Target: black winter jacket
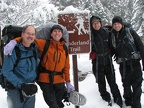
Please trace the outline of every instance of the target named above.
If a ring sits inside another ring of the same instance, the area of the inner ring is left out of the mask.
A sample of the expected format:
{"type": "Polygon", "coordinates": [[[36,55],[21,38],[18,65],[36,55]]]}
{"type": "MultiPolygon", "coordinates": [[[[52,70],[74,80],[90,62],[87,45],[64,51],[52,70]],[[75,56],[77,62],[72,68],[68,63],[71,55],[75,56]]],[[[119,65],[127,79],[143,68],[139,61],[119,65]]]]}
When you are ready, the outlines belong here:
{"type": "Polygon", "coordinates": [[[98,53],[96,54],[97,56],[95,57],[99,59],[98,62],[100,64],[106,65],[109,64],[110,61],[109,56],[110,55],[109,51],[110,47],[109,38],[109,31],[105,28],[99,28],[101,29],[97,30],[92,29],[91,32],[91,41],[92,51],[98,53]]]}
{"type": "MultiPolygon", "coordinates": [[[[117,59],[118,58],[131,58],[132,51],[134,48],[131,48],[130,45],[131,41],[129,44],[128,38],[127,40],[126,36],[128,33],[126,29],[128,28],[124,27],[118,32],[113,29],[112,28],[111,36],[110,40],[111,38],[111,48],[114,53],[117,59]],[[113,40],[115,37],[115,43],[113,40]]],[[[139,54],[140,52],[140,55],[142,59],[143,65],[144,63],[144,47],[142,42],[138,34],[131,28],[129,30],[131,35],[132,35],[134,41],[132,42],[134,42],[134,46],[136,50],[139,54]]]]}
{"type": "Polygon", "coordinates": [[[101,28],[99,29],[101,30],[93,30],[92,33],[92,42],[93,40],[92,45],[92,51],[93,51],[99,54],[102,54],[108,51],[109,49],[109,41],[108,36],[109,38],[109,33],[107,29],[101,28]]]}

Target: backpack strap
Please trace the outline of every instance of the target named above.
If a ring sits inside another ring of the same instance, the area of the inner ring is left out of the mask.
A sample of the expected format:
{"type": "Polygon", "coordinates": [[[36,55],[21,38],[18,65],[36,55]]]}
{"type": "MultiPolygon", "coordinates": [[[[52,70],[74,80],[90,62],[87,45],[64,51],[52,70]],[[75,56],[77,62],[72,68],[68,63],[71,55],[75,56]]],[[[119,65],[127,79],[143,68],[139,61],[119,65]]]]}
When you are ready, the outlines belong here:
{"type": "Polygon", "coordinates": [[[129,36],[130,41],[133,43],[134,43],[134,39],[130,31],[130,28],[127,27],[125,30],[126,30],[126,32],[129,36]]]}
{"type": "Polygon", "coordinates": [[[19,61],[21,56],[20,49],[19,50],[18,46],[15,47],[16,57],[17,57],[16,61],[14,65],[14,68],[13,69],[16,67],[19,61]]]}
{"type": "Polygon", "coordinates": [[[36,61],[37,64],[37,58],[36,53],[37,55],[36,50],[33,50],[33,55],[31,56],[21,58],[21,52],[18,46],[15,46],[16,57],[17,57],[16,61],[14,65],[14,68],[13,69],[17,66],[19,61],[25,59],[34,57],[34,58],[36,61]]]}
{"type": "Polygon", "coordinates": [[[68,49],[66,45],[64,43],[63,47],[65,51],[66,55],[66,59],[68,55],[68,49]]]}
{"type": "Polygon", "coordinates": [[[41,62],[42,61],[44,56],[46,53],[48,49],[50,44],[50,40],[46,40],[46,41],[43,52],[42,53],[40,60],[40,64],[41,62]]]}

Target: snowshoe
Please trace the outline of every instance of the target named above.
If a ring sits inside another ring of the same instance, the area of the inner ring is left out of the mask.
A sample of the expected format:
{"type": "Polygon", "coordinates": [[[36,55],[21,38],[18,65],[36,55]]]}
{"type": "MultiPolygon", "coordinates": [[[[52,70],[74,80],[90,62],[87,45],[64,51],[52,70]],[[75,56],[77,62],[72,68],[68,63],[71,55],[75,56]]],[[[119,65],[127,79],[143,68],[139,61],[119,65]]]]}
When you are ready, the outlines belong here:
{"type": "Polygon", "coordinates": [[[86,97],[80,93],[76,91],[71,91],[70,94],[69,101],[76,106],[81,106],[86,104],[86,97]]]}

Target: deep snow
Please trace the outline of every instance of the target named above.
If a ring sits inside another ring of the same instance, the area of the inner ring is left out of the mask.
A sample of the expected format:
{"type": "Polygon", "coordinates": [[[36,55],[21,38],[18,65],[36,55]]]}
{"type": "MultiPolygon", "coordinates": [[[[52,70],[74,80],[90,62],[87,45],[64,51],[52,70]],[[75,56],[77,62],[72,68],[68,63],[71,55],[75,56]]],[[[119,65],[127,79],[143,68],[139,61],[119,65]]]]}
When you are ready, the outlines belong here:
{"type": "MultiPolygon", "coordinates": [[[[84,81],[79,82],[79,92],[86,96],[87,100],[87,103],[85,105],[80,107],[81,108],[118,108],[120,107],[116,104],[114,102],[112,107],[108,106],[107,102],[103,101],[99,94],[98,89],[97,83],[95,83],[95,79],[92,73],[91,73],[89,74],[88,74],[84,81]]],[[[83,71],[81,72],[86,72],[91,71],[91,60],[89,60],[89,55],[87,54],[79,54],[81,55],[77,55],[78,65],[79,70],[83,71]]],[[[41,90],[39,89],[37,94],[36,95],[36,107],[34,108],[46,108],[48,107],[44,101],[41,90]]],[[[6,96],[6,92],[0,86],[0,108],[7,108],[6,96]]],[[[116,81],[120,90],[121,94],[123,93],[123,89],[121,81],[121,79],[118,68],[118,66],[114,61],[114,64],[116,72],[116,81]]],[[[71,76],[71,80],[73,84],[73,74],[72,70],[73,66],[72,65],[72,58],[70,55],[71,59],[71,70],[70,68],[71,76]]],[[[143,93],[141,98],[142,108],[144,108],[144,93],[143,93]]],[[[74,108],[75,106],[71,104],[70,106],[66,106],[65,108],[74,108]]],[[[107,84],[107,90],[110,92],[109,86],[107,84]]],[[[142,87],[143,89],[144,91],[144,82],[142,87]]],[[[130,107],[124,107],[127,108],[132,108],[130,107]]]]}

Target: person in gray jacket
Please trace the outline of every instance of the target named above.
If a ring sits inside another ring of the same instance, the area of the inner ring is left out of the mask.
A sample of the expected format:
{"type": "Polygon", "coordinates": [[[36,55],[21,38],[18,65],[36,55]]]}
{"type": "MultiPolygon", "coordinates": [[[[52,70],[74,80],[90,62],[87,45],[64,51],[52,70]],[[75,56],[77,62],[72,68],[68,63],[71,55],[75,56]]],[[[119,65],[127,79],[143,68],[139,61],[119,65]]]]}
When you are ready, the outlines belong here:
{"type": "Polygon", "coordinates": [[[36,71],[38,63],[37,62],[38,55],[37,48],[34,42],[35,36],[36,31],[34,27],[30,25],[23,27],[22,33],[21,35],[22,39],[16,46],[12,52],[12,55],[5,55],[4,58],[2,69],[3,76],[5,77],[7,85],[7,96],[8,108],[34,108],[35,106],[35,94],[37,91],[37,87],[35,83],[34,83],[37,76],[37,72],[36,71]]]}

